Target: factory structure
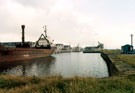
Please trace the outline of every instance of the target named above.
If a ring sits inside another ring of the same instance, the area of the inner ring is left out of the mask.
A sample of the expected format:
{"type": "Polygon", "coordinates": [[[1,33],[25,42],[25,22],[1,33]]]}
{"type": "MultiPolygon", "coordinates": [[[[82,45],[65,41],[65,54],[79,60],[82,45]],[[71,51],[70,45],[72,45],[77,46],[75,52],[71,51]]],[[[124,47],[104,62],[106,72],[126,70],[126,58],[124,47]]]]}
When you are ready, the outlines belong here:
{"type": "Polygon", "coordinates": [[[64,53],[71,52],[71,48],[72,49],[70,45],[58,44],[56,44],[54,45],[55,49],[55,53],[64,53]]]}
{"type": "Polygon", "coordinates": [[[133,34],[131,34],[131,44],[128,44],[121,46],[121,50],[122,52],[120,53],[125,54],[135,54],[135,52],[133,46],[133,34]]]}
{"type": "Polygon", "coordinates": [[[104,44],[99,42],[98,41],[98,45],[96,46],[89,46],[85,47],[84,51],[82,52],[87,52],[100,51],[104,49],[104,44]]]}

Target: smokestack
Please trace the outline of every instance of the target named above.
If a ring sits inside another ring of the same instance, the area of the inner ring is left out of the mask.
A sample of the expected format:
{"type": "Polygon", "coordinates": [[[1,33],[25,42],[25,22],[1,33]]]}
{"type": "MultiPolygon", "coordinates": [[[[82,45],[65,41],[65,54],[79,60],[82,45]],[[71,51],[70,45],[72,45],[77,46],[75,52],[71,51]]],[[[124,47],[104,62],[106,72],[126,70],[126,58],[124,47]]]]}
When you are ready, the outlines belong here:
{"type": "Polygon", "coordinates": [[[131,44],[133,47],[133,34],[131,34],[131,44]]]}
{"type": "Polygon", "coordinates": [[[24,37],[25,31],[24,33],[25,25],[21,25],[22,31],[22,43],[24,46],[25,39],[25,35],[24,37]]]}
{"type": "Polygon", "coordinates": [[[131,34],[131,41],[132,51],[133,49],[133,34],[131,34]]]}

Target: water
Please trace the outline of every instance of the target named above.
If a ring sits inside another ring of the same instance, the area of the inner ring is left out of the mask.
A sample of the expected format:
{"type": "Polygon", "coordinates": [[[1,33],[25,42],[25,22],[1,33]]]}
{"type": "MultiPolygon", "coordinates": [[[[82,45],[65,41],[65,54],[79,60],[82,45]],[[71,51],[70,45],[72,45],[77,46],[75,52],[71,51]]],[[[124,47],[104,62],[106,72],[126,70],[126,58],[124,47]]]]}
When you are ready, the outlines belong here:
{"type": "Polygon", "coordinates": [[[105,62],[100,55],[100,53],[83,53],[79,52],[81,53],[70,53],[54,54],[50,57],[43,58],[37,59],[28,60],[15,62],[1,62],[0,65],[0,73],[3,74],[19,75],[28,76],[42,76],[47,77],[54,76],[58,76],[60,75],[64,77],[72,77],[76,76],[85,77],[107,77],[109,76],[107,66],[105,62]]]}

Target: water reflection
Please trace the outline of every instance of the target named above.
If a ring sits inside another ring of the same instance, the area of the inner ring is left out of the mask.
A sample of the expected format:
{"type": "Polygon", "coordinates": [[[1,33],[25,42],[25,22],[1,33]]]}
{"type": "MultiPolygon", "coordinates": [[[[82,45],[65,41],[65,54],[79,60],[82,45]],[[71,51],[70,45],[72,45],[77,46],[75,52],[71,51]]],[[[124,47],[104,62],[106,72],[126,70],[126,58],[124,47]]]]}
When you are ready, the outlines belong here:
{"type": "Polygon", "coordinates": [[[0,73],[5,74],[19,75],[28,76],[34,76],[32,75],[39,76],[49,76],[51,70],[51,66],[54,65],[55,59],[54,57],[46,57],[44,58],[34,59],[22,61],[10,62],[0,62],[0,73]]]}
{"type": "Polygon", "coordinates": [[[64,77],[72,77],[76,76],[87,77],[108,77],[108,70],[105,61],[101,58],[100,54],[96,53],[94,54],[72,53],[64,53],[60,54],[53,54],[52,57],[50,57],[35,59],[22,61],[12,62],[0,62],[0,73],[3,74],[21,75],[26,76],[42,76],[46,77],[51,76],[61,75],[64,77]]]}
{"type": "Polygon", "coordinates": [[[56,57],[56,62],[54,63],[55,65],[53,72],[53,73],[57,75],[57,74],[59,75],[60,74],[65,77],[72,77],[76,76],[85,77],[107,77],[109,76],[107,66],[105,62],[102,58],[100,54],[101,53],[63,53],[65,54],[60,54],[54,55],[52,56],[56,57]]]}

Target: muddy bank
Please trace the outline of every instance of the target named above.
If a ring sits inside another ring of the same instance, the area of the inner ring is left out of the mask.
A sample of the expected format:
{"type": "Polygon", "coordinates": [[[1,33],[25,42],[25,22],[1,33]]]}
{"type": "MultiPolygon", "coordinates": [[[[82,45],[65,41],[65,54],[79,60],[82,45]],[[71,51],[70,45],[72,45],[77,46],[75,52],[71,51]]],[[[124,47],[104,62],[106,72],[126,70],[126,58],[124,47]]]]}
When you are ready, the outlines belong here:
{"type": "Polygon", "coordinates": [[[102,52],[101,51],[101,56],[105,61],[107,65],[108,69],[109,76],[113,76],[117,74],[118,72],[118,70],[115,66],[110,59],[108,55],[102,52]]]}
{"type": "Polygon", "coordinates": [[[121,50],[104,50],[103,54],[102,52],[101,55],[106,62],[108,67],[108,70],[110,74],[110,76],[121,76],[119,77],[123,76],[121,77],[125,76],[135,74],[135,54],[121,54],[121,50]]]}

